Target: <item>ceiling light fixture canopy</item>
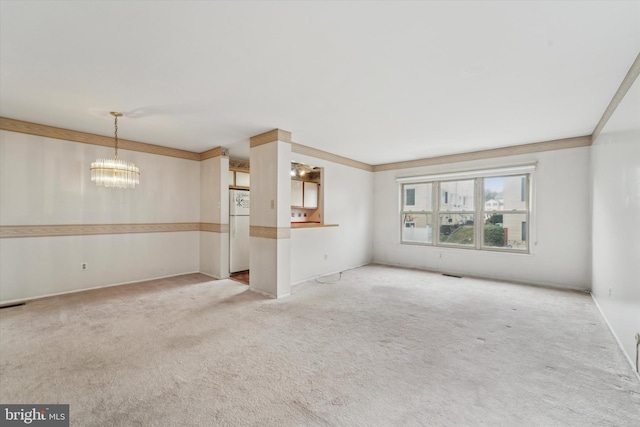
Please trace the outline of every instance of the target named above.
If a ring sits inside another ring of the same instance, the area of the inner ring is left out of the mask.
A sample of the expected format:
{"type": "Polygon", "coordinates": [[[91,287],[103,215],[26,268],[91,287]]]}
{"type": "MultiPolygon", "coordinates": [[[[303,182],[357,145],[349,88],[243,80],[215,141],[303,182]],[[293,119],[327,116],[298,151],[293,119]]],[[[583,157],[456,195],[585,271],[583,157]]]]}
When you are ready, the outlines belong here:
{"type": "Polygon", "coordinates": [[[91,164],[91,181],[96,183],[98,186],[122,188],[135,188],[139,183],[139,178],[140,172],[138,167],[133,163],[118,159],[118,118],[124,115],[118,112],[110,112],[111,115],[115,117],[115,155],[113,159],[98,159],[91,164]]]}

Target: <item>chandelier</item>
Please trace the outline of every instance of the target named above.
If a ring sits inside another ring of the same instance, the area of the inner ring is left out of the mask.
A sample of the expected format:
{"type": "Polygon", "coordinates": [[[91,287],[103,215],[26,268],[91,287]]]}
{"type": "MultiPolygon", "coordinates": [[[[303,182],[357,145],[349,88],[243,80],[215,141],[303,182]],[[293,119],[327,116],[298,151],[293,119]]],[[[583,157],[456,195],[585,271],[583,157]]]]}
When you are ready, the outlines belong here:
{"type": "Polygon", "coordinates": [[[91,181],[96,183],[98,186],[122,188],[134,188],[139,182],[139,178],[140,172],[138,167],[133,163],[118,159],[118,118],[124,115],[118,112],[110,112],[111,115],[115,117],[115,155],[113,159],[98,159],[91,164],[91,181]]]}

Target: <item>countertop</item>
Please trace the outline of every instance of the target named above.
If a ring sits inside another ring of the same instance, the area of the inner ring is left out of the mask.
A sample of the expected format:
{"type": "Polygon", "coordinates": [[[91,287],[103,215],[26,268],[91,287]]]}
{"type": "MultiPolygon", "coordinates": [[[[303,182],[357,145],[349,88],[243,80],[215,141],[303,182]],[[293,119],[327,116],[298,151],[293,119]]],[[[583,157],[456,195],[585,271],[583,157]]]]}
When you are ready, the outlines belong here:
{"type": "Polygon", "coordinates": [[[305,228],[312,228],[331,227],[336,227],[339,225],[337,224],[322,224],[318,222],[293,222],[291,223],[291,227],[292,229],[305,228]]]}

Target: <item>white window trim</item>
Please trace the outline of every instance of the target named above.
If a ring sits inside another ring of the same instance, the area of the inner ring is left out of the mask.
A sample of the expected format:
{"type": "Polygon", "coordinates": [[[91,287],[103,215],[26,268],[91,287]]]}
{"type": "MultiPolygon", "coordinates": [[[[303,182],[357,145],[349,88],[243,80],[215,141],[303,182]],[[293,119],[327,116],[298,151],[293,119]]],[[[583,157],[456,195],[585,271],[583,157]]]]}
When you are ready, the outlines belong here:
{"type": "Polygon", "coordinates": [[[405,184],[410,183],[415,183],[437,181],[460,180],[464,179],[481,178],[495,176],[499,176],[523,174],[528,174],[536,171],[537,162],[529,162],[527,163],[513,165],[506,167],[487,169],[481,169],[465,170],[447,173],[401,177],[397,177],[396,182],[405,184]]]}
{"type": "MultiPolygon", "coordinates": [[[[403,184],[422,183],[438,183],[443,181],[482,178],[526,174],[528,175],[528,220],[527,251],[484,247],[479,242],[473,247],[444,245],[436,241],[437,237],[434,235],[431,243],[402,242],[402,230],[400,230],[400,245],[414,245],[457,250],[461,249],[474,250],[485,253],[489,252],[520,255],[534,255],[537,244],[537,225],[535,197],[535,173],[537,166],[537,160],[498,168],[464,170],[447,173],[400,177],[395,178],[399,188],[403,189],[403,184]]],[[[404,193],[400,191],[400,201],[399,212],[402,219],[404,198],[404,193]]],[[[436,189],[432,190],[433,204],[437,195],[436,189]]],[[[437,215],[435,204],[433,209],[427,213],[437,215]]],[[[482,213],[483,208],[479,206],[475,209],[482,213]]],[[[481,198],[476,197],[478,204],[481,198]]],[[[481,188],[476,190],[481,193],[481,188]]],[[[478,239],[479,235],[474,237],[478,239]]]]}

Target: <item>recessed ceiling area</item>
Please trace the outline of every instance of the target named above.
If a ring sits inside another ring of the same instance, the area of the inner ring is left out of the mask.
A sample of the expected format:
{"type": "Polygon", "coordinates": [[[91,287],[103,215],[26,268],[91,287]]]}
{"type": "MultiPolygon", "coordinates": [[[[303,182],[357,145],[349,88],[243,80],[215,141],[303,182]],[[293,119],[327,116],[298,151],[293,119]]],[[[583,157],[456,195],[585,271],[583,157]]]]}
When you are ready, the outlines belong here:
{"type": "Polygon", "coordinates": [[[640,49],[640,1],[481,2],[251,2],[175,1],[153,2],[2,1],[0,8],[0,116],[108,136],[113,132],[110,111],[122,111],[121,138],[199,152],[218,146],[230,147],[243,158],[250,137],[278,127],[291,132],[295,142],[373,165],[591,134],[640,49]]]}

